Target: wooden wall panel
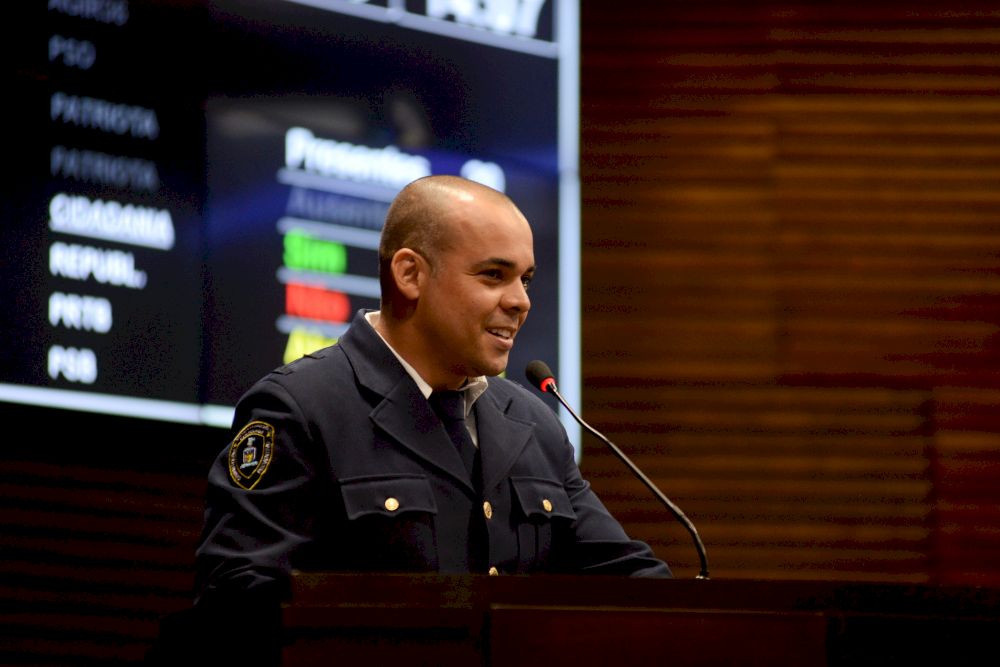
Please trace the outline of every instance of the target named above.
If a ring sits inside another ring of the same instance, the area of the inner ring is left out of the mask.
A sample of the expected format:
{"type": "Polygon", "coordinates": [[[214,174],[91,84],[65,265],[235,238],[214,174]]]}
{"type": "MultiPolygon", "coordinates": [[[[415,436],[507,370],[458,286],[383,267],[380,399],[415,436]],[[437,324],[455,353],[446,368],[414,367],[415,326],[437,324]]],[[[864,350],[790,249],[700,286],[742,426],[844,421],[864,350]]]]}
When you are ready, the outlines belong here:
{"type": "MultiPolygon", "coordinates": [[[[1000,12],[985,3],[670,3],[584,3],[582,12],[583,354],[585,416],[631,454],[698,525],[717,576],[972,581],[996,580],[1000,559],[994,527],[1000,492],[992,490],[998,452],[995,426],[981,418],[999,382],[1000,227],[1000,12]],[[974,431],[966,430],[968,416],[979,414],[974,431]]],[[[586,444],[584,470],[632,532],[650,541],[684,575],[698,572],[689,537],[597,443],[586,444]]]]}
{"type": "Polygon", "coordinates": [[[931,459],[935,493],[934,527],[935,539],[932,545],[931,556],[943,582],[995,586],[1000,585],[1000,493],[998,487],[1000,472],[1000,391],[954,387],[942,387],[935,390],[935,441],[931,459]]]}

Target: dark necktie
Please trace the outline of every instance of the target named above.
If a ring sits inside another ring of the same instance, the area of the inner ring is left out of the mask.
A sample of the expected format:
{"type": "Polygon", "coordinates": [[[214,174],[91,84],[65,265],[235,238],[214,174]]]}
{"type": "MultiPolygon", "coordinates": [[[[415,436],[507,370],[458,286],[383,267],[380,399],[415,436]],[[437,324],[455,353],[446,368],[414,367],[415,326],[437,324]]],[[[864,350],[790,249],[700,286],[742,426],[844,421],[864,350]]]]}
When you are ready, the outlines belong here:
{"type": "MultiPolygon", "coordinates": [[[[429,399],[431,405],[440,418],[447,432],[458,450],[469,473],[472,483],[477,495],[481,496],[482,490],[479,449],[473,441],[465,422],[465,400],[463,394],[457,391],[434,391],[429,399]]],[[[488,532],[483,512],[477,503],[473,503],[469,519],[467,553],[469,572],[485,572],[489,557],[489,545],[488,532]]]]}
{"type": "Polygon", "coordinates": [[[477,468],[478,450],[471,437],[465,421],[465,399],[462,392],[456,391],[443,390],[433,392],[429,399],[430,404],[441,420],[448,434],[458,450],[474,484],[478,484],[478,472],[477,468]]]}

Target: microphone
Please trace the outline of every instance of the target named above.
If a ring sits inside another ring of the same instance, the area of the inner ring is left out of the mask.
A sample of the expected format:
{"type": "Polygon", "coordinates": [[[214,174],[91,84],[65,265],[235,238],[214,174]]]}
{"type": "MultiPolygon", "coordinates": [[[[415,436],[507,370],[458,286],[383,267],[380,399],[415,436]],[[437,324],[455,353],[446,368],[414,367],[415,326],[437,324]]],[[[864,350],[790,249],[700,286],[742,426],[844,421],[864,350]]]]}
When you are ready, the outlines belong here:
{"type": "Polygon", "coordinates": [[[697,579],[709,579],[709,574],[706,551],[701,539],[694,525],[682,511],[656,487],[654,483],[612,442],[578,416],[559,392],[552,372],[544,361],[534,360],[527,364],[525,376],[540,392],[553,394],[580,425],[593,435],[605,443],[612,451],[646,486],[687,530],[692,538],[699,556],[701,569],[697,579]]]}

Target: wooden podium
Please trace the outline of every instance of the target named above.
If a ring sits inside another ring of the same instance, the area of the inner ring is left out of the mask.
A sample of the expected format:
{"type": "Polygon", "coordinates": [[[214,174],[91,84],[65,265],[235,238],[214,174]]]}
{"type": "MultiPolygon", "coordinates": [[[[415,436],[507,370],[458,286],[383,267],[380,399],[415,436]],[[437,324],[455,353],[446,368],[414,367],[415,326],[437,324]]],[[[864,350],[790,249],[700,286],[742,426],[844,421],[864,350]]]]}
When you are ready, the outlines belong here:
{"type": "Polygon", "coordinates": [[[285,667],[324,665],[490,666],[495,667],[623,665],[755,665],[768,666],[984,664],[978,656],[991,654],[1000,635],[1000,591],[987,589],[831,582],[676,580],[554,576],[511,577],[407,575],[296,574],[293,602],[283,607],[285,667]]]}

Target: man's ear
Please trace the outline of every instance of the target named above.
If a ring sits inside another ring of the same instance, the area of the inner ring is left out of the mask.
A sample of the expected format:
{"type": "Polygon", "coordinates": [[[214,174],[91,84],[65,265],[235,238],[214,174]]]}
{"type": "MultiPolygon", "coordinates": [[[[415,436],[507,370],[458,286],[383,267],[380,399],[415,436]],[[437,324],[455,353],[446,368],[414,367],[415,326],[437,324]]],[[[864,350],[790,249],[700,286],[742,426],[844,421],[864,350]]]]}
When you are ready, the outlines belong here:
{"type": "Polygon", "coordinates": [[[402,248],[393,255],[390,266],[398,293],[408,300],[414,301],[419,298],[423,281],[424,275],[429,269],[427,262],[420,254],[409,248],[402,248]]]}

